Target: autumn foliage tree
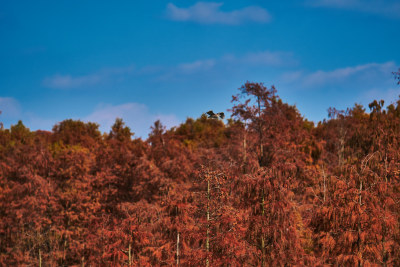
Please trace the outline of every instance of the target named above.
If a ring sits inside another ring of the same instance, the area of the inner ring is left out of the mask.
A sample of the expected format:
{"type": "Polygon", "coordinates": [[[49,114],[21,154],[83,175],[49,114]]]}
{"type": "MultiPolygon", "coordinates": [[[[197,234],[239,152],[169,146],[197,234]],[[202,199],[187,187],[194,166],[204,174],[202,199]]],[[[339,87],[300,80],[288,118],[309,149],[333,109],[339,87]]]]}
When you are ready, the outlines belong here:
{"type": "MultiPolygon", "coordinates": [[[[32,131],[20,121],[8,128],[0,127],[0,266],[287,266],[322,266],[326,265],[361,266],[400,266],[400,100],[394,100],[386,105],[384,101],[375,100],[366,108],[359,104],[345,110],[329,109],[327,119],[315,125],[303,117],[294,105],[287,104],[279,96],[274,86],[266,87],[262,83],[246,82],[233,97],[232,117],[226,121],[211,119],[204,115],[188,119],[176,127],[168,129],[159,121],[154,122],[147,140],[138,139],[122,119],[117,118],[108,133],[101,133],[98,124],[69,119],[57,123],[51,131],[32,131]]],[[[397,71],[394,78],[400,79],[397,71]]]]}

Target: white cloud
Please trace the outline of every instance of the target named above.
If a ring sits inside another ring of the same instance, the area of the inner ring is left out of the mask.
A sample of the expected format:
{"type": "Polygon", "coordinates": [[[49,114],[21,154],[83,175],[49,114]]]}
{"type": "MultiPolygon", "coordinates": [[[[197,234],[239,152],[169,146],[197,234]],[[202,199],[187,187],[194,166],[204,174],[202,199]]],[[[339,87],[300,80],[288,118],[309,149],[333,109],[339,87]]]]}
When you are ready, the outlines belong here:
{"type": "Polygon", "coordinates": [[[397,0],[309,0],[305,2],[311,6],[318,7],[337,8],[341,9],[354,10],[363,12],[368,13],[381,15],[394,18],[400,18],[400,2],[397,0]]]}
{"type": "Polygon", "coordinates": [[[397,68],[394,62],[387,62],[385,63],[370,63],[362,65],[340,68],[329,71],[320,70],[309,73],[302,71],[298,71],[286,73],[281,76],[282,81],[291,83],[295,83],[304,87],[320,87],[328,85],[338,85],[351,82],[360,82],[364,84],[370,81],[376,82],[377,81],[385,81],[389,79],[393,79],[391,72],[397,68]]]}
{"type": "Polygon", "coordinates": [[[131,66],[126,67],[114,68],[109,68],[103,69],[94,73],[89,74],[80,76],[73,76],[69,74],[62,75],[58,74],[45,78],[42,83],[46,87],[56,89],[71,89],[85,87],[89,87],[111,80],[117,80],[126,75],[133,73],[135,67],[131,66]]]}
{"type": "Polygon", "coordinates": [[[187,8],[180,8],[171,3],[168,4],[166,12],[169,19],[177,21],[190,21],[205,24],[221,24],[236,25],[248,22],[266,23],[270,21],[271,17],[267,10],[257,6],[250,6],[242,9],[231,11],[221,11],[220,9],[223,3],[209,2],[197,2],[196,4],[187,8]]]}
{"type": "Polygon", "coordinates": [[[146,105],[138,103],[126,103],[124,104],[116,105],[102,104],[97,107],[94,111],[83,119],[85,121],[95,122],[100,124],[100,130],[104,132],[109,132],[116,118],[122,118],[126,125],[130,127],[131,131],[135,133],[135,137],[141,137],[146,139],[152,125],[158,119],[168,128],[178,125],[180,123],[176,116],[172,114],[167,115],[163,114],[152,114],[146,105]]]}

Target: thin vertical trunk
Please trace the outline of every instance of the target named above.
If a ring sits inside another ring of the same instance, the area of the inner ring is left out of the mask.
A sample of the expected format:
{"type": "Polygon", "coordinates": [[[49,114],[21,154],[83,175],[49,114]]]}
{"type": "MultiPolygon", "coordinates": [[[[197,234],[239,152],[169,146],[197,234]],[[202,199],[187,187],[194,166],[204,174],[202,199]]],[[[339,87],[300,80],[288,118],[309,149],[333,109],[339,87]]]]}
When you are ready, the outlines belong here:
{"type": "MultiPolygon", "coordinates": [[[[382,228],[383,232],[382,237],[382,252],[383,266],[386,267],[387,265],[388,256],[386,251],[385,250],[385,245],[386,225],[384,224],[382,228]]],[[[388,184],[388,180],[387,176],[388,172],[387,155],[386,150],[385,153],[385,181],[386,185],[385,192],[387,196],[388,184]]],[[[385,214],[387,211],[387,206],[388,205],[384,204],[385,214]]]]}
{"type": "Polygon", "coordinates": [[[264,267],[266,266],[265,257],[265,243],[263,235],[261,238],[261,243],[262,259],[262,265],[260,266],[264,267]]]}
{"type": "Polygon", "coordinates": [[[243,173],[246,173],[247,159],[247,150],[246,133],[246,128],[244,129],[243,142],[243,173]]]}
{"type": "Polygon", "coordinates": [[[209,178],[208,176],[207,185],[207,224],[206,241],[206,253],[207,251],[206,266],[208,267],[209,265],[209,239],[210,223],[209,225],[210,217],[209,205],[210,199],[210,183],[209,178]]]}
{"type": "MultiPolygon", "coordinates": [[[[358,251],[361,255],[361,257],[360,261],[358,265],[360,267],[364,264],[362,264],[362,260],[361,245],[362,247],[361,240],[361,224],[360,220],[361,214],[359,215],[358,230],[358,251]]],[[[362,189],[363,187],[362,180],[360,181],[359,198],[359,203],[361,209],[362,203],[362,189]]]]}
{"type": "Polygon", "coordinates": [[[165,142],[162,134],[160,134],[160,138],[162,145],[163,149],[165,146],[165,142]]]}
{"type": "MultiPolygon", "coordinates": [[[[387,185],[388,181],[387,176],[388,172],[388,168],[387,159],[387,155],[385,152],[385,181],[387,185]]],[[[387,191],[387,187],[386,185],[386,189],[387,191]]]]}
{"type": "Polygon", "coordinates": [[[177,234],[177,245],[176,260],[176,265],[179,266],[179,231],[177,234]]]}
{"type": "Polygon", "coordinates": [[[362,179],[360,182],[359,197],[359,204],[361,208],[362,202],[362,193],[361,195],[362,191],[362,186],[363,188],[362,179]]]}
{"type": "Polygon", "coordinates": [[[343,128],[343,125],[341,125],[339,131],[339,136],[340,134],[339,141],[339,151],[338,149],[339,165],[341,171],[344,163],[344,152],[345,138],[346,132],[343,128]]]}
{"type": "Polygon", "coordinates": [[[262,138],[262,134],[261,117],[261,105],[260,100],[261,102],[259,95],[257,98],[258,106],[258,110],[259,130],[259,138],[260,154],[260,162],[263,162],[263,149],[262,138]]]}
{"type": "Polygon", "coordinates": [[[65,263],[66,255],[67,240],[64,240],[63,253],[63,263],[65,263]]]}
{"type": "MultiPolygon", "coordinates": [[[[266,264],[265,259],[265,242],[263,233],[261,233],[261,243],[262,261],[262,267],[265,267],[266,264]]],[[[265,203],[264,188],[262,191],[261,205],[262,215],[262,221],[264,221],[265,212],[264,201],[265,203]]]]}
{"type": "Polygon", "coordinates": [[[86,247],[86,244],[84,244],[83,250],[83,254],[81,258],[81,266],[84,267],[85,265],[85,256],[84,255],[86,247]]]}
{"type": "Polygon", "coordinates": [[[387,257],[385,249],[385,235],[383,235],[382,242],[382,246],[383,250],[382,254],[383,264],[384,267],[387,267],[387,257]]]}
{"type": "Polygon", "coordinates": [[[324,171],[324,168],[322,168],[323,176],[323,200],[324,204],[326,200],[326,175],[324,171]]]}
{"type": "Polygon", "coordinates": [[[132,254],[131,256],[132,251],[131,253],[132,247],[131,242],[129,242],[128,255],[129,266],[133,265],[132,264],[132,254]]]}
{"type": "Polygon", "coordinates": [[[262,196],[261,201],[260,205],[261,203],[262,216],[264,216],[265,212],[264,201],[265,203],[264,190],[262,190],[262,196]]]}
{"type": "Polygon", "coordinates": [[[42,267],[42,259],[41,254],[41,250],[39,247],[39,267],[42,267]]]}

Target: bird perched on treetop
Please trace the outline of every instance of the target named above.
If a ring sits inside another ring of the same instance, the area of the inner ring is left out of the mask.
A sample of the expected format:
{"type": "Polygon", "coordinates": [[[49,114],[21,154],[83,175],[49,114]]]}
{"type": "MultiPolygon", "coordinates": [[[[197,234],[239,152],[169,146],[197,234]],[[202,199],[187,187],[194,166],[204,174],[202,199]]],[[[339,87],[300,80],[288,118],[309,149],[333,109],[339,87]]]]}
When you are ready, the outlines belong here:
{"type": "Polygon", "coordinates": [[[209,115],[208,118],[215,119],[220,119],[218,118],[224,119],[224,113],[222,112],[216,113],[216,114],[211,110],[206,113],[207,114],[209,115]]]}

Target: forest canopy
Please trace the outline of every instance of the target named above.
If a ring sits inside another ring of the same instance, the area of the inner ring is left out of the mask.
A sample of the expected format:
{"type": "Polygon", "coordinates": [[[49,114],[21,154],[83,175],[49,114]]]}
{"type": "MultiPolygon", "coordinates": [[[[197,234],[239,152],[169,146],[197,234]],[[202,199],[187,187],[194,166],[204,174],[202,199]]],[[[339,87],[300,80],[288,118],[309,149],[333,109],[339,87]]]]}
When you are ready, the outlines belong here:
{"type": "MultiPolygon", "coordinates": [[[[386,106],[383,100],[375,100],[366,108],[359,104],[344,110],[329,108],[327,120],[315,124],[302,116],[295,106],[284,103],[274,86],[268,87],[261,83],[246,82],[232,98],[231,118],[226,122],[203,115],[196,119],[190,118],[178,126],[168,130],[160,121],[155,121],[147,140],[138,139],[122,119],[117,118],[109,133],[101,133],[97,123],[68,119],[55,125],[51,131],[32,131],[20,121],[8,129],[0,128],[0,266],[38,265],[43,266],[99,265],[104,266],[246,266],[323,265],[369,265],[400,266],[400,98],[386,106]]],[[[400,80],[398,71],[394,77],[400,80]]]]}

